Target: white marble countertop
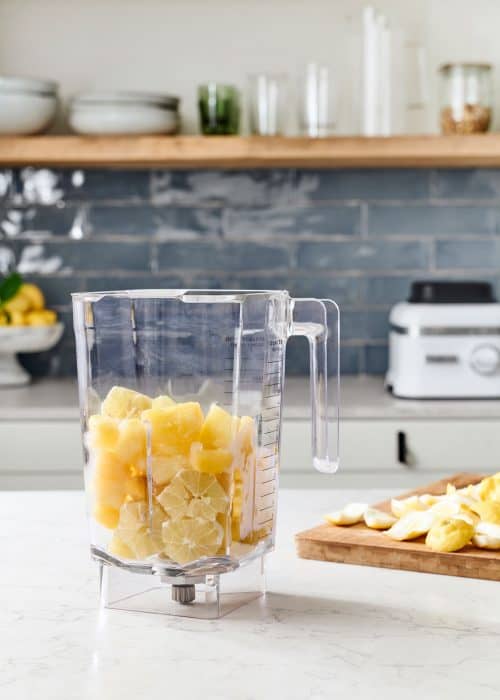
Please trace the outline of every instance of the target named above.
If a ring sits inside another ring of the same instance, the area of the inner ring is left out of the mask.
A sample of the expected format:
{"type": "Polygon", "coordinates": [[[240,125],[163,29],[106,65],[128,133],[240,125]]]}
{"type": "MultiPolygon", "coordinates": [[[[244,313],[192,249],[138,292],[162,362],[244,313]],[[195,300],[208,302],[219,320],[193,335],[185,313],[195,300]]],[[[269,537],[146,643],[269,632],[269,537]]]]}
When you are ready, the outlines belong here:
{"type": "Polygon", "coordinates": [[[436,700],[470,698],[499,700],[498,652],[500,645],[500,583],[297,560],[292,534],[315,523],[324,511],[354,498],[378,501],[387,494],[382,491],[348,493],[284,491],[280,494],[277,550],[269,556],[267,599],[250,604],[217,621],[201,621],[130,612],[97,610],[97,568],[89,559],[82,492],[0,493],[1,533],[2,540],[0,694],[1,700],[124,700],[177,698],[181,700],[329,700],[346,697],[367,700],[436,700]]]}
{"type": "MultiPolygon", "coordinates": [[[[341,414],[343,419],[399,419],[452,418],[461,419],[500,418],[500,400],[415,401],[396,399],[384,391],[382,377],[361,376],[357,377],[347,376],[341,379],[341,414]]],[[[34,383],[29,387],[0,389],[0,420],[79,420],[79,414],[76,382],[70,380],[42,380],[34,383]]],[[[310,411],[309,384],[307,379],[290,377],[285,382],[284,419],[309,419],[310,411]]]]}

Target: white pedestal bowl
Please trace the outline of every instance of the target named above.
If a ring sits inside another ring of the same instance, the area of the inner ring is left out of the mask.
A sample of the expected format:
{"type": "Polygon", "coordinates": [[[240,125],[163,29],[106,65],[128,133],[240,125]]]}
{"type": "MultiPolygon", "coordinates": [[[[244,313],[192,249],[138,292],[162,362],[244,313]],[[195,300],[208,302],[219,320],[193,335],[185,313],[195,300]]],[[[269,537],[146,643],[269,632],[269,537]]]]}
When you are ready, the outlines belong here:
{"type": "Polygon", "coordinates": [[[46,326],[34,326],[0,327],[0,387],[27,385],[31,379],[29,373],[21,366],[16,357],[16,353],[30,353],[46,351],[55,346],[62,336],[64,328],[62,322],[46,326]]]}

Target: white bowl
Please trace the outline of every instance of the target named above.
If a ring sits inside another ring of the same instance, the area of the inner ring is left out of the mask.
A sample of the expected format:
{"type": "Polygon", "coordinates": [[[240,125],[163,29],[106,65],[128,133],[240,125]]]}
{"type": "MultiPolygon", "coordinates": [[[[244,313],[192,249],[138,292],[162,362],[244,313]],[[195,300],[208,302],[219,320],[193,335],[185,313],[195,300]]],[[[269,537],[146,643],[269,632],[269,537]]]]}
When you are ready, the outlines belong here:
{"type": "Polygon", "coordinates": [[[57,96],[57,84],[51,81],[40,80],[36,79],[0,76],[0,135],[25,135],[39,133],[47,129],[51,124],[56,114],[58,101],[57,96]]]}
{"type": "Polygon", "coordinates": [[[152,106],[128,105],[113,106],[109,105],[96,105],[94,106],[83,106],[72,109],[69,114],[68,121],[72,130],[79,134],[92,135],[163,134],[171,134],[176,133],[178,126],[178,119],[176,114],[171,111],[152,106]]]}
{"type": "Polygon", "coordinates": [[[143,134],[171,134],[177,132],[179,125],[178,107],[179,99],[171,96],[147,93],[121,92],[113,93],[89,93],[78,96],[70,104],[68,119],[70,127],[77,133],[89,135],[107,134],[112,135],[143,134]]]}
{"type": "Polygon", "coordinates": [[[6,326],[0,327],[0,386],[11,386],[29,384],[30,376],[19,363],[16,357],[16,353],[29,353],[46,351],[55,346],[62,336],[65,326],[59,322],[52,325],[44,326],[22,326],[12,327],[6,326]]]}

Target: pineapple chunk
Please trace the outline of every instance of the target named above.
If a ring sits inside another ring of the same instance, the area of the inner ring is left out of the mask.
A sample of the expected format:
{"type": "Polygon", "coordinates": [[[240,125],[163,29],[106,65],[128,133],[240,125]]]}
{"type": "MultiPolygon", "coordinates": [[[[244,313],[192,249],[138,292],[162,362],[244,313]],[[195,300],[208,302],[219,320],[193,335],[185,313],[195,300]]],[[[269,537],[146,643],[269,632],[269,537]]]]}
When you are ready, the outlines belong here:
{"type": "Polygon", "coordinates": [[[156,408],[144,411],[142,418],[151,424],[151,442],[152,452],[155,456],[162,455],[171,455],[175,452],[180,454],[189,455],[191,443],[198,440],[203,421],[203,415],[199,402],[187,402],[178,404],[166,409],[156,408]]]}
{"type": "Polygon", "coordinates": [[[140,417],[141,413],[151,407],[152,402],[149,397],[137,392],[124,387],[114,386],[109,392],[102,404],[101,411],[102,414],[116,419],[135,418],[140,417]]]}
{"type": "Polygon", "coordinates": [[[214,403],[208,413],[201,429],[200,436],[200,440],[204,447],[209,449],[228,448],[238,428],[238,419],[235,420],[232,415],[214,403]]]}
{"type": "Polygon", "coordinates": [[[89,429],[90,443],[91,447],[98,449],[110,450],[114,449],[118,440],[119,432],[118,424],[117,420],[106,416],[92,415],[89,419],[89,429]]]}
{"type": "Polygon", "coordinates": [[[119,434],[115,450],[118,457],[128,464],[133,465],[138,473],[143,474],[146,472],[146,433],[144,424],[137,418],[133,418],[121,421],[120,425],[119,434]]]}
{"type": "Polygon", "coordinates": [[[139,501],[147,499],[147,485],[146,478],[142,476],[134,476],[128,478],[125,483],[126,498],[130,501],[139,501]]]}
{"type": "Polygon", "coordinates": [[[117,527],[119,519],[119,510],[110,506],[98,502],[95,506],[94,513],[94,517],[97,522],[105,527],[109,529],[114,529],[117,527]]]}
{"type": "Polygon", "coordinates": [[[134,559],[134,553],[130,547],[115,533],[112,538],[108,547],[109,552],[114,555],[122,558],[129,559],[134,559]]]}
{"type": "Polygon", "coordinates": [[[152,456],[151,461],[152,479],[156,485],[161,486],[168,484],[176,475],[180,471],[184,469],[188,469],[190,465],[189,458],[187,455],[176,453],[169,455],[152,456]]]}
{"type": "Polygon", "coordinates": [[[233,462],[233,455],[228,449],[204,449],[201,443],[192,443],[190,459],[192,468],[198,471],[217,475],[230,470],[233,462]]]}
{"type": "Polygon", "coordinates": [[[253,418],[246,416],[242,416],[240,420],[239,429],[237,439],[238,448],[246,455],[248,455],[254,451],[254,438],[255,424],[253,418]]]}
{"type": "Polygon", "coordinates": [[[112,452],[105,451],[98,454],[96,464],[94,483],[96,502],[105,505],[119,509],[126,495],[125,486],[126,481],[129,476],[129,471],[126,465],[112,452]]]}
{"type": "Polygon", "coordinates": [[[166,395],[161,395],[153,399],[151,408],[155,409],[157,408],[162,409],[167,409],[177,404],[170,396],[166,395]]]}

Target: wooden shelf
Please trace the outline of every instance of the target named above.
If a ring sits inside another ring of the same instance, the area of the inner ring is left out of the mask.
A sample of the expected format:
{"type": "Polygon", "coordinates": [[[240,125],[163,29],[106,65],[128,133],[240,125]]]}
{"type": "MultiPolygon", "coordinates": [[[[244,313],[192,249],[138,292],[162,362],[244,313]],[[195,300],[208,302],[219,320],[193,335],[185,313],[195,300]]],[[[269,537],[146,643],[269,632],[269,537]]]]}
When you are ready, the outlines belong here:
{"type": "Polygon", "coordinates": [[[500,167],[500,134],[457,136],[407,136],[383,138],[335,137],[324,139],[313,139],[290,137],[212,137],[190,136],[91,137],[67,136],[0,137],[0,167],[19,166],[141,167],[202,168],[251,168],[296,167],[300,168],[441,167],[459,168],[470,167],[500,167]]]}

